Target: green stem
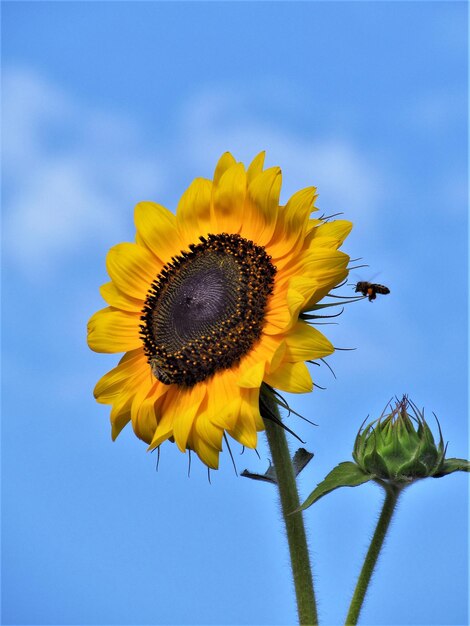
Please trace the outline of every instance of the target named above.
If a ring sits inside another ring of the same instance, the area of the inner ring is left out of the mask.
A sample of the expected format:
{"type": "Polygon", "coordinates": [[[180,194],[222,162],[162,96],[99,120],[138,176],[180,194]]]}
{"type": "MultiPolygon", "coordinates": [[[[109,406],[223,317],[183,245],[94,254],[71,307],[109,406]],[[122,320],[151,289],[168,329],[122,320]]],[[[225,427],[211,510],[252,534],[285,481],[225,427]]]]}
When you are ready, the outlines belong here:
{"type": "Polygon", "coordinates": [[[278,408],[271,393],[263,388],[260,406],[277,480],[282,512],[284,520],[289,547],[292,571],[296,595],[299,621],[300,625],[318,625],[318,620],[308,548],[302,513],[291,513],[300,507],[295,474],[284,430],[275,420],[281,420],[278,408]]]}
{"type": "Polygon", "coordinates": [[[401,489],[395,486],[383,483],[379,483],[384,487],[386,494],[380,516],[360,573],[345,622],[346,626],[355,626],[358,620],[369,584],[388,530],[398,499],[401,489]]]}

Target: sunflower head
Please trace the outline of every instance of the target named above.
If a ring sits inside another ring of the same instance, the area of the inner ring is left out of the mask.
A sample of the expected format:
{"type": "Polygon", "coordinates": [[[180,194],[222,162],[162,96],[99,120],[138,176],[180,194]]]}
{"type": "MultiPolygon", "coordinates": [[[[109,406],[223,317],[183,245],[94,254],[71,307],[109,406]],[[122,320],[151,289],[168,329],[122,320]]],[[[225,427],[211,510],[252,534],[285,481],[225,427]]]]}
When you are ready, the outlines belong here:
{"type": "Polygon", "coordinates": [[[140,202],[135,208],[136,242],[119,244],[110,250],[105,263],[111,280],[100,288],[107,307],[94,314],[88,323],[88,345],[97,352],[125,353],[118,365],[97,383],[94,394],[98,402],[111,405],[112,438],[130,421],[136,434],[154,449],[169,438],[183,451],[194,450],[206,465],[216,469],[223,438],[228,434],[247,447],[256,448],[258,431],[264,429],[258,406],[262,382],[280,390],[296,393],[309,392],[314,386],[305,362],[332,354],[334,347],[321,333],[298,316],[312,309],[329,291],[346,277],[349,257],[338,250],[352,226],[346,220],[327,221],[312,217],[316,195],[314,186],[295,193],[284,206],[280,206],[281,172],[278,167],[263,169],[264,152],[257,156],[247,169],[226,152],[217,163],[213,180],[197,178],[184,193],[174,213],[153,202],[140,202]]]}

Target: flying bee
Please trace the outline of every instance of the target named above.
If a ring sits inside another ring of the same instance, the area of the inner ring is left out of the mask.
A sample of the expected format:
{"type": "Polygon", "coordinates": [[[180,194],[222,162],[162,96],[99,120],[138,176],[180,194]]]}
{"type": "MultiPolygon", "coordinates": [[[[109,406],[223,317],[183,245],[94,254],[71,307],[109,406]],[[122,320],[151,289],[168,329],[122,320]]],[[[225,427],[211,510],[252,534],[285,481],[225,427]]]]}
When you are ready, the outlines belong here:
{"type": "Polygon", "coordinates": [[[368,297],[369,301],[375,300],[378,293],[385,295],[390,293],[390,289],[385,286],[380,284],[376,284],[364,281],[361,281],[356,284],[355,288],[355,292],[361,292],[363,295],[368,297]]]}

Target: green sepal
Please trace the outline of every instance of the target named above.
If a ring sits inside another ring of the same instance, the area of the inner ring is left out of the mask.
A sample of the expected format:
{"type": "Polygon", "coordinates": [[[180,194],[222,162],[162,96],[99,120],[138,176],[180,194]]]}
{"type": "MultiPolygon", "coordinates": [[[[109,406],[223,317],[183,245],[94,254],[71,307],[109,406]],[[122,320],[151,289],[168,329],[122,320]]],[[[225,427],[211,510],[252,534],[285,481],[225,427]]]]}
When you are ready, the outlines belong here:
{"type": "MultiPolygon", "coordinates": [[[[297,477],[300,473],[307,465],[315,455],[304,448],[299,448],[295,453],[292,459],[292,463],[295,476],[297,477]]],[[[277,484],[277,479],[274,466],[270,464],[268,470],[263,474],[254,473],[244,470],[241,474],[241,476],[255,480],[277,484]]]]}
{"type": "Polygon", "coordinates": [[[307,465],[313,458],[314,454],[308,451],[304,448],[299,448],[295,453],[292,459],[292,462],[295,475],[297,477],[300,473],[307,465]]]}
{"type": "Polygon", "coordinates": [[[273,484],[277,484],[277,479],[275,471],[274,466],[270,464],[269,469],[263,474],[253,473],[245,469],[242,473],[241,471],[241,476],[254,480],[266,482],[273,484]]]}
{"type": "Polygon", "coordinates": [[[337,488],[344,487],[353,487],[358,486],[375,478],[373,475],[367,474],[357,465],[353,462],[347,461],[337,465],[314,490],[297,511],[305,510],[321,498],[337,488]]]}
{"type": "Polygon", "coordinates": [[[444,476],[454,472],[459,471],[470,472],[470,462],[464,459],[453,458],[449,458],[444,460],[442,466],[437,473],[432,476],[436,478],[444,476]]]}

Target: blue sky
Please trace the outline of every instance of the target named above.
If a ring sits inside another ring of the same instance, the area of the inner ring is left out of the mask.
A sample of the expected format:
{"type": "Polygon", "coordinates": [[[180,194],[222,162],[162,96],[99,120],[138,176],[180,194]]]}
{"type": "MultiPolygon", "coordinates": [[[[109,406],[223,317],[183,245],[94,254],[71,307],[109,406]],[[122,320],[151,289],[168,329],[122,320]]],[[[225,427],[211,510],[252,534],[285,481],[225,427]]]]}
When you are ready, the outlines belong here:
{"type": "MultiPolygon", "coordinates": [[[[314,369],[315,380],[328,390],[290,398],[293,407],[319,424],[317,428],[290,416],[288,423],[316,455],[299,482],[305,497],[334,465],[349,458],[356,432],[366,415],[378,416],[389,398],[406,392],[421,406],[438,415],[452,456],[468,456],[467,389],[467,8],[464,2],[134,3],[5,2],[2,6],[3,232],[2,619],[5,624],[289,624],[295,622],[295,606],[274,488],[235,476],[227,453],[209,485],[204,466],[194,463],[188,480],[187,459],[169,443],[163,447],[159,471],[155,472],[156,459],[127,427],[115,443],[111,443],[107,408],[94,403],[92,386],[117,360],[116,356],[94,354],[85,346],[86,321],[102,304],[97,287],[107,280],[104,261],[108,247],[134,237],[133,206],[148,198],[172,208],[194,176],[211,176],[218,157],[227,149],[246,162],[265,148],[268,164],[283,167],[283,200],[300,187],[315,184],[320,192],[318,204],[326,213],[341,212],[355,224],[344,250],[371,266],[353,273],[350,281],[373,278],[390,286],[391,296],[350,306],[336,325],[323,328],[337,347],[358,347],[355,352],[337,352],[330,360],[337,380],[323,367],[314,369]]],[[[457,473],[444,479],[422,481],[404,494],[362,616],[362,624],[467,624],[468,479],[457,473]]],[[[313,555],[322,624],[341,624],[380,504],[379,488],[367,485],[333,494],[308,511],[305,516],[313,555]]],[[[269,455],[262,440],[257,455],[233,446],[238,469],[266,470],[269,455]]]]}

